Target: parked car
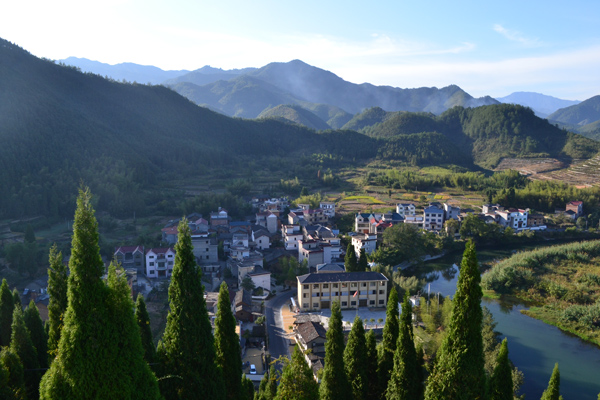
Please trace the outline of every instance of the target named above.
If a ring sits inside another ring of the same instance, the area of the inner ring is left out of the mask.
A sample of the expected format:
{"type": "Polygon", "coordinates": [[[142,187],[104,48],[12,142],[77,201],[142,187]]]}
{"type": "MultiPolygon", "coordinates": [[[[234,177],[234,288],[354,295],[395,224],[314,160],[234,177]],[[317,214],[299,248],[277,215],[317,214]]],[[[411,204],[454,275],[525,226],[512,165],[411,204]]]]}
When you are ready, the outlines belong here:
{"type": "Polygon", "coordinates": [[[254,364],[251,364],[250,367],[250,374],[257,374],[256,367],[254,364]]]}

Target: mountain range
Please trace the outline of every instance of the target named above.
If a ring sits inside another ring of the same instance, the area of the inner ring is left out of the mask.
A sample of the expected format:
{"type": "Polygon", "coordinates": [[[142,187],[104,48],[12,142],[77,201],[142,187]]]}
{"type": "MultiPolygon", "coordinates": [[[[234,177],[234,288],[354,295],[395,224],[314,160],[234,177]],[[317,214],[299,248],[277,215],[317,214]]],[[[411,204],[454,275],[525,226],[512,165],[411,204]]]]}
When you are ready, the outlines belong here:
{"type": "Polygon", "coordinates": [[[529,107],[540,117],[545,118],[559,109],[579,104],[581,101],[564,100],[555,97],[533,92],[515,92],[507,96],[495,99],[502,103],[506,103],[517,104],[529,107]]]}
{"type": "MultiPolygon", "coordinates": [[[[0,185],[0,215],[13,217],[35,215],[71,217],[77,187],[83,180],[96,195],[97,209],[117,216],[140,215],[151,205],[159,208],[176,194],[172,191],[186,182],[217,182],[222,185],[240,176],[251,178],[260,174],[276,182],[281,178],[314,181],[322,169],[364,165],[374,160],[402,165],[457,165],[470,169],[493,168],[502,157],[537,157],[590,158],[600,150],[600,143],[565,131],[539,118],[529,108],[507,104],[493,104],[474,108],[454,107],[438,115],[432,112],[387,111],[382,108],[367,108],[358,115],[352,115],[340,107],[321,103],[336,96],[317,90],[318,80],[306,87],[314,91],[304,95],[316,101],[287,107],[273,106],[268,118],[249,120],[229,117],[200,106],[165,86],[121,82],[35,57],[20,47],[0,39],[0,185]],[[345,129],[315,131],[324,119],[345,129]],[[303,124],[315,124],[314,130],[290,121],[289,117],[303,124]]],[[[219,81],[225,89],[233,81],[265,87],[261,81],[285,95],[280,86],[291,84],[281,72],[257,69],[228,81],[219,81]]],[[[423,89],[425,93],[470,99],[456,86],[442,89],[423,89]]],[[[340,79],[334,81],[349,91],[377,88],[350,84],[340,79]]],[[[296,68],[318,77],[331,76],[297,62],[296,68]]],[[[390,88],[387,93],[408,93],[390,88]]],[[[358,104],[357,98],[348,103],[358,104]]]]}

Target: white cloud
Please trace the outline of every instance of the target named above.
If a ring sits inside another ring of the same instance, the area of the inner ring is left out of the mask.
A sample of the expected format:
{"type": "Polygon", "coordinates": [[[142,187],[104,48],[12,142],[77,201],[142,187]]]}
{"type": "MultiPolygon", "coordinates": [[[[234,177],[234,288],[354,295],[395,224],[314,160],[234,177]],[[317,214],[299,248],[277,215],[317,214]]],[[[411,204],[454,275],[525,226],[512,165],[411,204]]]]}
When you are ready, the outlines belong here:
{"type": "Polygon", "coordinates": [[[498,33],[505,37],[506,39],[520,43],[525,46],[530,47],[536,47],[542,45],[538,38],[528,38],[523,36],[520,32],[513,30],[506,29],[506,28],[499,24],[495,24],[493,27],[493,30],[498,33]]]}

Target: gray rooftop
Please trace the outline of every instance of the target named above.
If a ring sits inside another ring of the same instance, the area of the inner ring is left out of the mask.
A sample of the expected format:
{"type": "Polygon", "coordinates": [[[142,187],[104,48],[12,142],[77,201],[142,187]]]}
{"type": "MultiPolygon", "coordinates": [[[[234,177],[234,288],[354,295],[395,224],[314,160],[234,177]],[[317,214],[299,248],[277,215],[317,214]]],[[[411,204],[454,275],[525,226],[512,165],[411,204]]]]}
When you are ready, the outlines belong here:
{"type": "Polygon", "coordinates": [[[298,276],[298,281],[301,283],[318,283],[341,282],[370,281],[386,281],[388,280],[383,274],[376,272],[369,271],[365,272],[349,272],[318,274],[315,273],[298,276]]]}

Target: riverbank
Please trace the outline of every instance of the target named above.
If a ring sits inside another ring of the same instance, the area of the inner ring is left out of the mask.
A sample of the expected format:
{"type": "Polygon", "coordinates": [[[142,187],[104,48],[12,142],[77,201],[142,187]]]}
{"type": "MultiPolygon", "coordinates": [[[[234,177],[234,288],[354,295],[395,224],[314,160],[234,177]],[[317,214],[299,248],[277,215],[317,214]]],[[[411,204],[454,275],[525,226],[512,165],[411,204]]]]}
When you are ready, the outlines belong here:
{"type": "Polygon", "coordinates": [[[575,336],[587,342],[600,347],[600,331],[591,331],[586,329],[582,329],[575,326],[570,326],[562,324],[557,316],[556,310],[543,306],[541,307],[532,307],[528,309],[521,310],[521,313],[550,325],[554,326],[567,333],[575,336]]]}
{"type": "Polygon", "coordinates": [[[539,305],[523,312],[528,315],[579,337],[584,340],[600,346],[600,241],[594,240],[541,248],[531,251],[516,254],[497,264],[482,276],[482,287],[489,293],[506,294],[539,305]]]}

